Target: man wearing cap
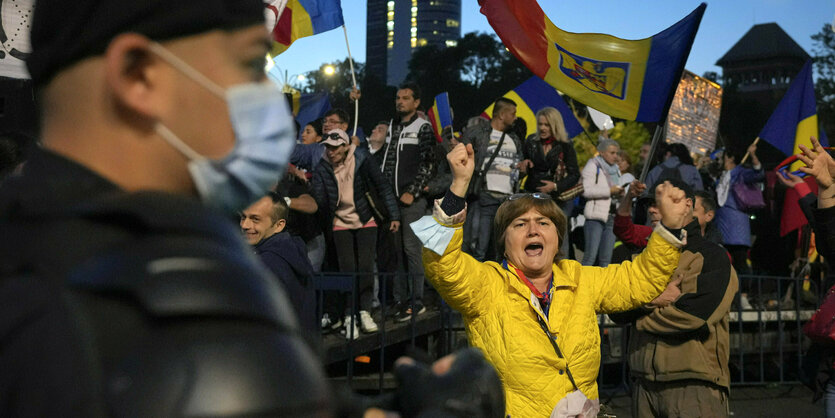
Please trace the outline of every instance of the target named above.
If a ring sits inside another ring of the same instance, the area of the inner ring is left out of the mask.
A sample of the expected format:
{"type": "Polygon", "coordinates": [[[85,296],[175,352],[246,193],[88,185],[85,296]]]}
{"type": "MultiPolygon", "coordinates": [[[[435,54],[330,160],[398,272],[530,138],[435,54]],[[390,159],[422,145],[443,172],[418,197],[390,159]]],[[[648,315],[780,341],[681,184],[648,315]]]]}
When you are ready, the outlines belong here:
{"type": "Polygon", "coordinates": [[[295,317],[280,285],[253,255],[229,217],[263,195],[285,169],[293,141],[293,122],[281,92],[265,82],[264,57],[270,46],[261,0],[201,0],[122,2],[95,0],[38,0],[31,31],[32,54],[27,62],[41,111],[39,147],[31,153],[22,175],[2,184],[0,198],[0,416],[79,416],[290,415],[303,411],[330,415],[330,393],[312,352],[300,338],[295,317]]]}

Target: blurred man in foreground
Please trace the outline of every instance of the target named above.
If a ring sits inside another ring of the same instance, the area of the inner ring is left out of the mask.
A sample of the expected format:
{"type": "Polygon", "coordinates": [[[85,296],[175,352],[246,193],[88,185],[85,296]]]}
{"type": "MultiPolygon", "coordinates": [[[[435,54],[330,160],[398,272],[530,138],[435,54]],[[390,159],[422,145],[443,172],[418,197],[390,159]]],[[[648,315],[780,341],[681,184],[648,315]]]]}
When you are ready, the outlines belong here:
{"type": "Polygon", "coordinates": [[[31,155],[23,173],[0,188],[0,410],[0,416],[218,416],[227,415],[328,416],[332,408],[323,373],[302,339],[283,290],[257,261],[228,217],[263,195],[285,169],[293,143],[293,122],[281,91],[265,82],[264,60],[270,44],[261,0],[203,0],[120,2],[93,0],[39,0],[31,27],[32,53],[27,63],[41,108],[41,147],[31,155]]]}

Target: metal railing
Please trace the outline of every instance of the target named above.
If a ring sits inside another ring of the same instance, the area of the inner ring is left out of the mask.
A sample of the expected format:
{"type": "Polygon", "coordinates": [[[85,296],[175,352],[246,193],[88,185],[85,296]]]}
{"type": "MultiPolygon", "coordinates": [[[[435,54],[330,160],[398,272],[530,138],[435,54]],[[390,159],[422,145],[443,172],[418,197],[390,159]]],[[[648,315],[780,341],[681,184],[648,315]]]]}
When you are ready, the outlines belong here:
{"type": "MultiPolygon", "coordinates": [[[[729,340],[730,349],[729,367],[732,386],[759,386],[775,384],[799,384],[799,374],[803,364],[804,355],[812,343],[802,333],[802,326],[815,312],[823,295],[820,284],[800,278],[758,275],[740,275],[740,289],[747,290],[747,298],[752,305],[751,309],[744,309],[737,296],[730,313],[729,340]]],[[[602,359],[598,382],[603,397],[628,392],[631,384],[628,374],[628,337],[631,326],[614,324],[606,315],[600,315],[600,322],[602,359]]]]}
{"type": "MultiPolygon", "coordinates": [[[[358,283],[363,279],[371,279],[375,282],[374,291],[375,306],[371,314],[379,330],[373,333],[366,333],[361,330],[359,335],[352,336],[353,327],[346,329],[346,335],[338,329],[329,332],[321,330],[322,357],[326,365],[345,364],[344,376],[336,372],[332,373],[334,378],[344,378],[353,389],[359,355],[365,356],[361,362],[370,362],[372,357],[377,364],[374,388],[382,391],[386,385],[387,369],[395,359],[391,358],[390,351],[400,354],[413,353],[417,350],[439,357],[450,352],[453,346],[451,321],[453,313],[439,297],[429,305],[423,301],[428,310],[422,315],[412,315],[408,321],[398,322],[392,316],[392,297],[389,291],[395,280],[411,280],[412,276],[402,272],[392,273],[355,272],[351,273],[320,273],[314,278],[317,295],[317,317],[321,318],[325,310],[336,310],[337,319],[341,320],[347,315],[358,321],[360,308],[358,283]],[[440,342],[431,346],[421,342],[422,337],[437,338],[440,342]],[[351,302],[343,301],[348,297],[351,302]]],[[[415,290],[408,286],[408,301],[412,299],[415,290]]]]}
{"type": "MultiPolygon", "coordinates": [[[[741,275],[740,288],[748,291],[748,299],[754,303],[754,309],[743,309],[737,298],[730,314],[730,369],[732,385],[757,385],[797,383],[805,352],[811,343],[802,333],[802,326],[816,310],[821,293],[816,283],[809,284],[809,289],[805,288],[803,279],[775,276],[741,275]]],[[[376,370],[377,388],[383,390],[392,350],[402,355],[404,344],[422,349],[439,357],[453,351],[459,341],[463,339],[463,325],[460,315],[452,310],[441,300],[421,317],[413,316],[407,323],[398,323],[385,317],[390,309],[389,280],[406,280],[405,273],[323,273],[316,278],[320,318],[324,291],[341,292],[356,300],[356,284],[359,276],[373,275],[379,283],[380,309],[375,317],[379,329],[378,333],[361,335],[359,339],[348,339],[337,333],[323,336],[326,363],[333,364],[346,361],[345,377],[350,385],[355,376],[355,355],[372,353],[378,362],[376,370]],[[420,339],[426,335],[439,340],[434,346],[420,339]]],[[[602,397],[628,392],[630,387],[627,343],[630,327],[615,324],[605,315],[599,315],[602,359],[598,382],[602,397]]],[[[356,317],[359,310],[358,304],[353,302],[351,312],[356,317]]]]}

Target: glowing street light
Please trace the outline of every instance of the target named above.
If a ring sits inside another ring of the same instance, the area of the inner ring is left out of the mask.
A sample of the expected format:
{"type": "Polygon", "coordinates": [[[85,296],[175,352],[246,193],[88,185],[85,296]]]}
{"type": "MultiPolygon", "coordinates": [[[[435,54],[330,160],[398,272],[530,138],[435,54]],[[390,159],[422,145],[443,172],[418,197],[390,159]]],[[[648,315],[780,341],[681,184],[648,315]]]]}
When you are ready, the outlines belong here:
{"type": "Polygon", "coordinates": [[[329,64],[330,65],[325,65],[323,68],[323,73],[327,76],[332,76],[335,72],[336,71],[334,66],[329,64]]]}

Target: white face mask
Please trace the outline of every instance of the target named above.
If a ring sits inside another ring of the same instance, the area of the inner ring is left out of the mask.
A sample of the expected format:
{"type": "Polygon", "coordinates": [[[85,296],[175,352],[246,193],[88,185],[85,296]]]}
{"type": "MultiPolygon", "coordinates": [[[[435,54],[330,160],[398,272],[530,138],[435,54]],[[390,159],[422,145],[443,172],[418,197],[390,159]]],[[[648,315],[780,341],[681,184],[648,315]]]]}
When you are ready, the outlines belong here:
{"type": "Polygon", "coordinates": [[[227,213],[236,213],[264,195],[280,178],[286,171],[286,166],[295,143],[293,136],[293,119],[284,95],[274,83],[248,83],[236,85],[225,90],[157,43],[152,43],[150,47],[153,52],[188,77],[226,101],[236,139],[235,145],[228,155],[216,160],[210,159],[197,153],[161,122],[156,122],[155,131],[188,159],[188,169],[202,200],[208,205],[227,213]]]}

